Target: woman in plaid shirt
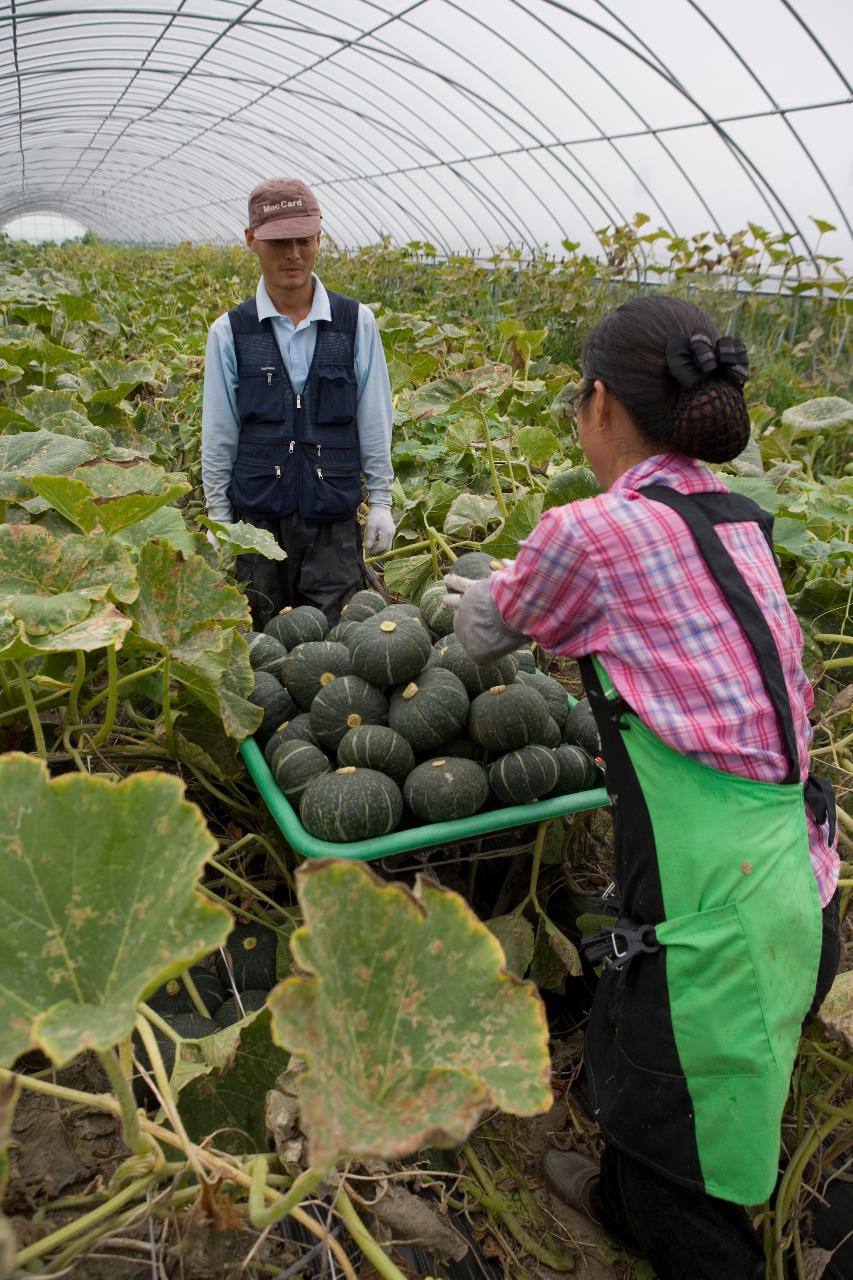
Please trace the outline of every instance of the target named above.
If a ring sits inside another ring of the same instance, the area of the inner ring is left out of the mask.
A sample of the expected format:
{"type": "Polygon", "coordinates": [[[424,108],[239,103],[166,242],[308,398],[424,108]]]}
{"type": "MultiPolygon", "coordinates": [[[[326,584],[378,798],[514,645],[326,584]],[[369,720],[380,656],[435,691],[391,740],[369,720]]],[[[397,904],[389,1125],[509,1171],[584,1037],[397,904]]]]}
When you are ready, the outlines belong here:
{"type": "Polygon", "coordinates": [[[832,789],[807,772],[812,691],[801,666],[802,636],[783,591],[772,547],[772,518],[730,490],[698,459],[719,464],[738,455],[750,439],[743,391],[748,361],[742,343],[719,336],[700,308],[679,300],[655,296],[627,303],[596,326],[585,343],[578,411],[578,439],[605,493],[546,512],[510,567],[476,584],[449,574],[448,585],[459,594],[455,631],[471,655],[482,662],[515,648],[526,635],[553,652],[576,656],[600,733],[614,817],[615,875],[621,918],[589,1018],[586,1071],[590,1099],[607,1143],[600,1167],[574,1153],[549,1152],[545,1176],[554,1192],[646,1253],[662,1280],[756,1280],[764,1275],[763,1249],[743,1206],[763,1202],[776,1183],[781,1119],[802,1020],[820,1006],[838,962],[838,869],[832,789]]]}

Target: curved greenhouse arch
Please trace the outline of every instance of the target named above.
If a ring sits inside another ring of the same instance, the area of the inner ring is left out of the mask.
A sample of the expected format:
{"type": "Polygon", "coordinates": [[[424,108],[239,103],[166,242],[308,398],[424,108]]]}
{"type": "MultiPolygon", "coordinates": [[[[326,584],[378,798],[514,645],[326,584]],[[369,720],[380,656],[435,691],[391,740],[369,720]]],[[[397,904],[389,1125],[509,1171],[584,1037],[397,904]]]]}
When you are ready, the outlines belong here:
{"type": "Polygon", "coordinates": [[[557,248],[564,237],[593,248],[596,230],[644,212],[673,231],[729,233],[750,222],[787,235],[805,258],[814,252],[820,234],[815,218],[835,224],[832,252],[853,257],[852,180],[839,139],[849,135],[853,100],[853,9],[842,0],[759,0],[749,6],[726,0],[710,9],[694,0],[660,0],[653,6],[610,0],[389,0],[381,7],[369,0],[327,6],[286,0],[143,0],[111,8],[103,0],[15,0],[1,21],[7,37],[0,60],[0,220],[39,205],[76,217],[102,236],[126,241],[239,240],[245,222],[245,196],[255,182],[274,173],[294,173],[312,184],[322,201],[325,231],[338,246],[365,245],[387,235],[393,242],[430,241],[442,252],[488,253],[507,245],[526,251],[557,248]]]}

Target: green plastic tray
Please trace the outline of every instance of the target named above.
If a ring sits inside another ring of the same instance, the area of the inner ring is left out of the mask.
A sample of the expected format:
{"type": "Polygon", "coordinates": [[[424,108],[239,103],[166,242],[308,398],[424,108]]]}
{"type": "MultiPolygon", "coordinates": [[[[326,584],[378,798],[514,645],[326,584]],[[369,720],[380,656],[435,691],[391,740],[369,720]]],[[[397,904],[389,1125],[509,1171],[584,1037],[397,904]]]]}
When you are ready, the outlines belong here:
{"type": "Polygon", "coordinates": [[[349,843],[330,842],[315,838],[302,826],[297,813],[278,787],[260,748],[253,737],[241,743],[240,750],[246,765],[269,811],[291,847],[306,858],[323,858],[328,857],[367,861],[424,848],[468,841],[489,833],[557,818],[569,814],[605,806],[609,803],[606,791],[603,787],[540,801],[482,812],[465,819],[428,824],[401,829],[382,837],[349,843]]]}

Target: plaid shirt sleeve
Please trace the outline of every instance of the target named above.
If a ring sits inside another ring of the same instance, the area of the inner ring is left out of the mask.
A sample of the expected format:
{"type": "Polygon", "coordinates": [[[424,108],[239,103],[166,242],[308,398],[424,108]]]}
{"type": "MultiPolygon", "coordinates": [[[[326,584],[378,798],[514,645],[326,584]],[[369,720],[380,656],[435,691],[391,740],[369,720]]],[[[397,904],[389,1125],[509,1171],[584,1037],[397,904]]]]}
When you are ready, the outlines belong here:
{"type": "Polygon", "coordinates": [[[550,651],[577,654],[596,652],[604,648],[608,629],[607,611],[594,560],[576,514],[583,501],[567,507],[555,507],[545,512],[536,528],[522,544],[514,564],[493,576],[491,583],[492,597],[504,621],[550,651]]]}

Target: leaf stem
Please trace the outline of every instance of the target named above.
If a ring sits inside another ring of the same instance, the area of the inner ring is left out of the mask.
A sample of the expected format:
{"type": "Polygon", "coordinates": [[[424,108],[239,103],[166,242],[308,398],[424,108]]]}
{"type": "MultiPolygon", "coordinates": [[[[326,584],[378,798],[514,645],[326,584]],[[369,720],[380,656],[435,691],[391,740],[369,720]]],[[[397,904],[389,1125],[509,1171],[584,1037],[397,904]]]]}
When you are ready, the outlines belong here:
{"type": "MultiPolygon", "coordinates": [[[[31,703],[34,708],[48,707],[64,700],[67,695],[64,691],[60,693],[53,693],[37,699],[32,697],[32,693],[30,692],[31,703]]],[[[26,701],[0,713],[0,722],[20,716],[22,712],[30,711],[26,701]]],[[[14,691],[10,688],[10,695],[14,697],[14,691]]],[[[22,695],[26,698],[26,694],[22,691],[22,695]]]]}
{"type": "Polygon", "coordinates": [[[151,1064],[163,1108],[176,1134],[181,1141],[186,1156],[198,1183],[202,1186],[206,1182],[205,1174],[197,1162],[194,1146],[187,1135],[172,1093],[168,1076],[159,1046],[149,1023],[144,1016],[138,1015],[136,1021],[136,1030],[143,1043],[151,1064]]]}
{"type": "Polygon", "coordinates": [[[210,1019],[211,1015],[200,994],[197,987],[188,970],[181,976],[181,980],[197,1011],[201,1016],[210,1019]]]}
{"type": "Polygon", "coordinates": [[[813,639],[819,642],[834,644],[853,644],[853,637],[840,634],[835,634],[817,633],[813,635],[813,639]]]}
{"type": "Polygon", "coordinates": [[[202,772],[186,760],[181,762],[193,775],[202,787],[227,807],[239,812],[253,817],[257,817],[257,810],[231,795],[227,794],[220,790],[204,776],[202,772]]]}
{"type": "Polygon", "coordinates": [[[335,1201],[335,1207],[347,1228],[349,1233],[375,1271],[386,1280],[405,1280],[405,1276],[388,1256],[361,1220],[345,1190],[341,1187],[335,1201]]]}
{"type": "Polygon", "coordinates": [[[292,874],[285,861],[269,840],[257,833],[249,833],[224,849],[219,857],[223,859],[230,856],[245,844],[251,841],[255,841],[263,847],[269,854],[288,886],[295,892],[295,883],[292,874]]]}
{"type": "Polygon", "coordinates": [[[14,665],[19,678],[24,704],[28,714],[32,730],[37,754],[45,761],[47,753],[43,730],[38,714],[24,663],[20,661],[15,661],[14,665]]]}
{"type": "Polygon", "coordinates": [[[267,904],[279,915],[282,908],[271,898],[256,886],[251,884],[241,876],[227,867],[221,862],[215,858],[210,858],[210,864],[223,874],[225,878],[267,904]]]}
{"type": "Polygon", "coordinates": [[[459,558],[441,533],[432,526],[428,526],[428,532],[438,546],[453,564],[459,558]]]}
{"type": "Polygon", "coordinates": [[[415,551],[427,549],[430,544],[428,539],[424,539],[416,542],[410,542],[375,556],[365,558],[364,564],[371,564],[379,561],[383,561],[409,554],[415,551]]]}
{"type": "Polygon", "coordinates": [[[114,643],[107,646],[108,685],[107,694],[107,703],[104,721],[99,730],[91,740],[91,747],[95,749],[101,746],[107,739],[112,731],[116,715],[118,698],[117,693],[118,680],[116,647],[114,643]]]}

